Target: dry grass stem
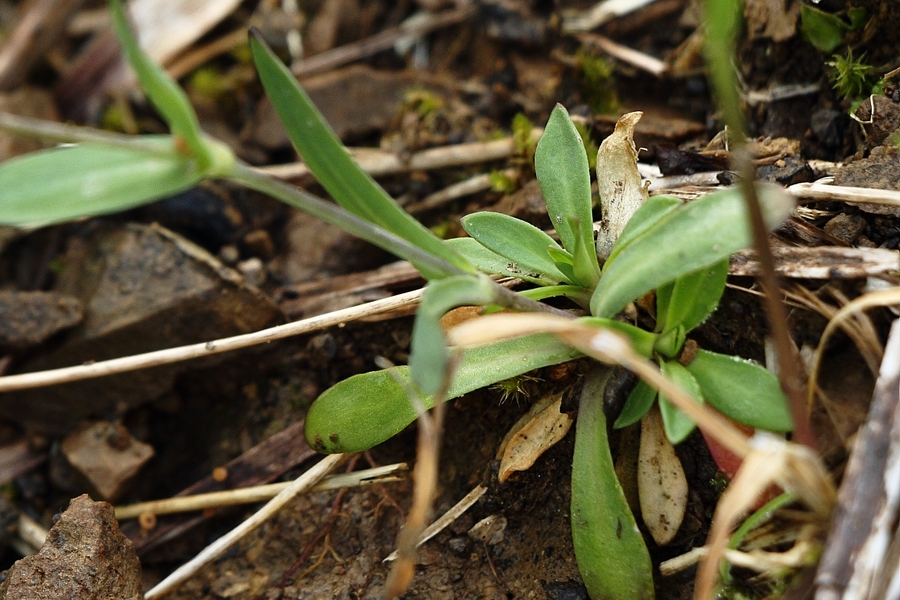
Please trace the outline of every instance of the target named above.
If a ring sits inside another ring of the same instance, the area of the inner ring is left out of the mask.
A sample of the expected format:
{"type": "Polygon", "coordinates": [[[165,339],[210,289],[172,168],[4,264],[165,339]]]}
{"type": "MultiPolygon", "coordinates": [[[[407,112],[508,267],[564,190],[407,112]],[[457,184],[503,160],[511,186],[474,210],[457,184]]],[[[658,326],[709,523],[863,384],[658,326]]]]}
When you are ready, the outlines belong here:
{"type": "Polygon", "coordinates": [[[801,183],[790,186],[786,191],[799,199],[811,201],[839,201],[853,204],[866,203],[900,207],[900,191],[832,185],[828,183],[832,178],[825,178],[816,182],[810,183],[801,183]]]}
{"type": "Polygon", "coordinates": [[[621,62],[627,64],[654,76],[659,77],[667,73],[669,68],[665,62],[655,57],[618,43],[604,36],[597,34],[586,33],[578,36],[581,42],[589,46],[595,46],[621,62]]]}
{"type": "MultiPolygon", "coordinates": [[[[292,481],[188,496],[182,496],[159,500],[143,502],[115,508],[116,519],[123,520],[136,518],[145,513],[149,513],[157,515],[179,513],[269,500],[291,485],[292,481]]],[[[348,473],[329,476],[305,492],[306,493],[400,481],[403,479],[395,474],[408,469],[405,462],[348,473]]]]}
{"type": "Polygon", "coordinates": [[[39,387],[104,376],[188,360],[266,343],[331,327],[399,310],[417,307],[423,290],[415,290],[387,298],[255,332],[232,337],[89,364],[38,372],[0,377],[0,392],[39,387]]]}
{"type": "MultiPolygon", "coordinates": [[[[381,176],[420,170],[429,170],[490,162],[507,159],[517,151],[512,137],[497,140],[445,146],[420,151],[407,156],[371,148],[346,148],[362,169],[373,176],[381,176]]],[[[305,163],[291,163],[258,168],[262,173],[282,179],[292,180],[310,176],[310,171],[305,163]]],[[[536,127],[531,134],[531,140],[536,141],[544,131],[536,127]]]]}
{"type": "Polygon", "coordinates": [[[236,543],[244,536],[270,518],[294,497],[312,487],[346,460],[347,455],[341,454],[328,455],[298,478],[244,522],[208,546],[195,557],[177,569],[145,594],[143,600],[152,600],[166,595],[236,543]]]}
{"type": "MultiPolygon", "coordinates": [[[[417,541],[416,547],[420,546],[442,531],[456,520],[477,502],[487,491],[487,487],[479,484],[462,499],[422,531],[417,541]]],[[[396,560],[399,552],[395,551],[385,558],[383,562],[388,562],[396,560]]]]}

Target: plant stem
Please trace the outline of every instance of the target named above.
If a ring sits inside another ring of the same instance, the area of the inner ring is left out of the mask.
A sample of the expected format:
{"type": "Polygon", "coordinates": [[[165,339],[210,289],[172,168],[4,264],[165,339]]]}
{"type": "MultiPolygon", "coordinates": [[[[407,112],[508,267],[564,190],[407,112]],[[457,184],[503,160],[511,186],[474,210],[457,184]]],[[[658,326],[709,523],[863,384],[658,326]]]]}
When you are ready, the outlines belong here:
{"type": "Polygon", "coordinates": [[[161,148],[159,144],[148,144],[139,136],[112,133],[91,128],[25,117],[4,112],[0,112],[0,129],[9,133],[26,137],[61,143],[93,143],[109,147],[115,147],[133,151],[139,151],[168,157],[172,156],[172,148],[161,148]]]}
{"type": "Polygon", "coordinates": [[[426,266],[449,275],[465,275],[470,274],[446,261],[371,223],[333,203],[328,202],[302,189],[282,181],[274,179],[257,171],[245,163],[237,163],[226,176],[230,179],[236,181],[247,187],[266,194],[291,206],[298,208],[342,229],[347,232],[407,260],[422,266],[426,266]]]}

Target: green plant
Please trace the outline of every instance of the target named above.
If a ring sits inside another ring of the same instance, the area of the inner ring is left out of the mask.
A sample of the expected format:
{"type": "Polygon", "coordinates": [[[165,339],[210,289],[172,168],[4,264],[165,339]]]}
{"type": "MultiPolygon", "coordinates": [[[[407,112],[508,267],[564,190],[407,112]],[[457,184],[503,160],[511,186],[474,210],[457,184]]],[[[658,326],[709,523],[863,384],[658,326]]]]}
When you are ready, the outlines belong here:
{"type": "MultiPolygon", "coordinates": [[[[410,366],[356,375],[327,390],[312,404],[305,423],[309,444],[324,452],[362,451],[398,433],[417,417],[408,390],[416,390],[424,406],[581,356],[581,352],[559,337],[542,333],[498,341],[462,353],[455,367],[438,319],[449,310],[460,305],[500,306],[522,311],[554,311],[538,301],[551,297],[566,297],[590,314],[577,322],[598,331],[611,330],[625,337],[639,355],[657,361],[664,373],[694,396],[741,422],[775,431],[787,431],[792,425],[775,378],[762,368],[736,358],[698,350],[691,360],[684,352],[688,334],[714,310],[724,287],[728,255],[749,245],[751,237],[742,197],[737,190],[723,190],[683,206],[678,199],[658,196],[648,199],[625,225],[602,268],[595,248],[588,159],[582,139],[563,106],[556,107],[534,152],[536,173],[560,242],[521,220],[495,213],[475,213],[462,219],[470,238],[442,241],[401,209],[349,156],[291,74],[254,34],[249,45],[263,85],[295,146],[338,206],[320,200],[296,188],[268,178],[240,163],[226,146],[204,135],[182,91],[140,51],[128,30],[119,0],[110,0],[117,32],[145,91],[172,129],[172,135],[129,138],[64,127],[53,135],[81,140],[78,146],[39,152],[0,165],[0,221],[10,224],[44,224],[120,210],[175,193],[210,177],[229,179],[310,212],[412,262],[428,280],[414,326],[410,366]],[[636,298],[656,291],[658,323],[652,332],[615,319],[618,313],[636,298]],[[481,273],[517,276],[537,287],[514,294],[481,273]]],[[[600,372],[589,379],[582,396],[573,467],[573,528],[578,562],[593,597],[651,597],[653,588],[649,557],[613,470],[601,401],[606,378],[600,372]]],[[[597,163],[598,180],[615,183],[626,169],[635,169],[630,128],[620,144],[631,144],[632,154],[601,148],[597,163]]],[[[759,187],[767,227],[774,227],[789,215],[793,202],[777,188],[759,187]]],[[[667,436],[674,441],[685,438],[695,423],[660,397],[667,436]]],[[[634,390],[619,421],[640,419],[655,401],[654,389],[642,383],[634,390]]]]}
{"type": "Polygon", "coordinates": [[[833,60],[825,63],[833,69],[828,75],[835,90],[844,98],[859,99],[866,97],[873,92],[876,82],[872,75],[874,67],[865,63],[865,54],[861,55],[858,59],[854,59],[852,49],[848,49],[846,56],[834,55],[833,60]]]}

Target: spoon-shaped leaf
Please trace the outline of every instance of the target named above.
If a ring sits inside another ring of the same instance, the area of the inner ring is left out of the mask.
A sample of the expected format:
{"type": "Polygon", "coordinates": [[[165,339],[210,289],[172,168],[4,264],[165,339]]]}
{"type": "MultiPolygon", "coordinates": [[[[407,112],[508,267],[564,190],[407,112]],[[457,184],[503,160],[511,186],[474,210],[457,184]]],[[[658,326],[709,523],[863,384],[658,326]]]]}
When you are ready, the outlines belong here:
{"type": "Polygon", "coordinates": [[[426,394],[436,394],[444,383],[449,367],[449,354],[444,333],[439,321],[442,316],[451,309],[461,306],[482,306],[493,303],[495,296],[495,286],[491,280],[484,275],[476,276],[453,276],[430,282],[425,288],[413,327],[411,342],[410,367],[414,383],[426,394]]]}
{"type": "Polygon", "coordinates": [[[541,273],[524,269],[518,264],[490,250],[474,239],[469,237],[448,239],[446,243],[483,273],[500,275],[508,277],[515,277],[542,286],[551,286],[557,283],[558,279],[552,279],[541,273]]]}
{"type": "Polygon", "coordinates": [[[614,423],[614,428],[621,428],[626,427],[638,421],[648,412],[657,396],[657,392],[641,379],[636,385],[628,397],[619,415],[614,423]]]}
{"type": "Polygon", "coordinates": [[[597,368],[588,375],[582,392],[576,430],[575,447],[572,466],[571,505],[572,536],[578,567],[591,598],[604,599],[634,599],[651,600],[655,597],[650,557],[616,474],[610,451],[606,419],[603,409],[603,395],[611,370],[607,368],[597,368]]]}
{"type": "MultiPolygon", "coordinates": [[[[403,210],[376,182],[355,163],[295,78],[263,42],[256,31],[252,29],[250,41],[252,56],[263,85],[292,142],[314,175],[334,199],[347,210],[403,238],[422,249],[449,262],[464,271],[473,272],[472,266],[429,230],[403,210]]],[[[423,266],[417,266],[427,279],[439,278],[451,274],[423,266]]]]}
{"type": "Polygon", "coordinates": [[[202,178],[186,157],[175,152],[172,136],[141,137],[142,144],[159,145],[160,153],[114,147],[84,145],[58,148],[36,152],[4,162],[0,167],[0,223],[14,225],[42,225],[66,221],[81,217],[111,213],[134,207],[187,189],[197,184],[202,178]]]}
{"type": "Polygon", "coordinates": [[[548,247],[562,251],[558,244],[548,235],[536,227],[524,221],[505,214],[494,212],[478,212],[462,217],[461,223],[465,231],[473,238],[490,250],[514,263],[517,268],[526,272],[539,274],[544,278],[552,280],[556,283],[568,280],[559,270],[548,252],[548,247]]]}
{"type": "MultiPolygon", "coordinates": [[[[683,275],[712,266],[751,244],[752,238],[745,204],[739,189],[728,189],[712,193],[671,212],[624,247],[613,260],[607,262],[603,275],[592,296],[591,311],[595,316],[612,317],[634,299],[683,275]]],[[[790,215],[794,205],[793,199],[777,186],[759,185],[759,197],[767,227],[774,228],[790,215]]]]}
{"type": "Polygon", "coordinates": [[[685,367],[697,382],[707,403],[736,421],[754,427],[776,432],[791,431],[793,425],[787,401],[775,376],[764,368],[740,357],[723,355],[699,349],[692,362],[685,367]]]}
{"type": "Polygon", "coordinates": [[[724,290],[728,272],[729,262],[727,258],[712,266],[680,277],[670,286],[665,286],[662,294],[658,290],[658,317],[661,321],[663,334],[679,325],[683,327],[685,334],[700,325],[716,308],[724,290]]]}
{"type": "MultiPolygon", "coordinates": [[[[679,410],[666,399],[664,395],[660,394],[659,401],[663,424],[666,436],[672,444],[678,444],[688,437],[696,427],[695,422],[683,412],[679,410]]],[[[692,397],[702,401],[703,397],[700,386],[690,372],[678,362],[673,360],[662,361],[660,366],[663,373],[692,397]]]]}
{"type": "MultiPolygon", "coordinates": [[[[310,408],[306,418],[305,431],[307,442],[317,451],[330,453],[364,451],[394,436],[416,419],[417,413],[407,393],[414,389],[408,367],[398,367],[394,369],[369,372],[348,378],[323,392],[310,408]]],[[[472,391],[535,369],[568,361],[578,357],[580,353],[548,334],[536,334],[477,347],[465,351],[455,372],[446,399],[455,398],[472,391]]],[[[422,395],[421,400],[425,408],[431,408],[435,402],[432,396],[422,395]]]]}
{"type": "MultiPolygon", "coordinates": [[[[581,139],[565,108],[558,104],[552,112],[535,152],[535,171],[553,224],[565,249],[574,256],[579,245],[593,247],[593,223],[591,207],[590,174],[587,156],[581,139]]],[[[595,251],[578,258],[584,263],[577,266],[575,273],[592,273],[589,279],[596,280],[599,276],[599,266],[595,251]]],[[[583,285],[589,282],[577,282],[583,285]]]]}

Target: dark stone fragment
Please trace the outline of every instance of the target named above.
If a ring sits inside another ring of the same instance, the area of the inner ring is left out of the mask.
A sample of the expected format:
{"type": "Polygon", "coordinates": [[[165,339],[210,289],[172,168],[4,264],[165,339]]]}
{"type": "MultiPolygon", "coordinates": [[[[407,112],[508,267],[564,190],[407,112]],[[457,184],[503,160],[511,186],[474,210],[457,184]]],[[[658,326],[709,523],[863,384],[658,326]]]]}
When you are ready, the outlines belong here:
{"type": "Polygon", "coordinates": [[[53,292],[0,291],[0,351],[5,352],[21,351],[38,345],[57,333],[78,324],[83,318],[82,304],[74,297],[53,292]]]}

